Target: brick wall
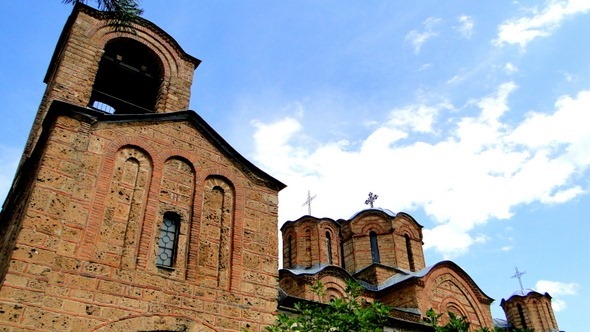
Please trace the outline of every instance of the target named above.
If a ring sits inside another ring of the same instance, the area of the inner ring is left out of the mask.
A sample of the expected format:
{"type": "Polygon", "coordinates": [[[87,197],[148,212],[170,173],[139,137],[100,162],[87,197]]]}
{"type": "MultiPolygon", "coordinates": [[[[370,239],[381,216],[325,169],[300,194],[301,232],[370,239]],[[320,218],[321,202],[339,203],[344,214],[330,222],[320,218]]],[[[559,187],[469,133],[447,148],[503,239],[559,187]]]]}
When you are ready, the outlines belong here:
{"type": "Polygon", "coordinates": [[[480,327],[489,327],[493,326],[491,318],[490,304],[494,301],[483,293],[473,281],[462,269],[452,262],[445,261],[436,264],[422,280],[423,291],[417,294],[420,310],[424,312],[432,307],[436,312],[443,313],[450,311],[458,315],[467,317],[472,329],[480,327]]]}
{"type": "Polygon", "coordinates": [[[514,326],[520,328],[531,328],[537,331],[547,331],[551,329],[558,330],[557,324],[551,304],[551,298],[547,293],[543,294],[532,291],[524,295],[514,295],[506,301],[502,300],[501,305],[509,322],[514,326]]]}
{"type": "Polygon", "coordinates": [[[283,254],[283,266],[286,268],[307,268],[312,266],[321,264],[326,265],[342,266],[341,262],[340,237],[339,225],[334,221],[330,219],[318,219],[310,216],[306,216],[296,222],[287,223],[282,230],[283,254]]]}
{"type": "Polygon", "coordinates": [[[75,116],[59,115],[40,148],[43,152],[32,185],[22,216],[15,215],[22,227],[15,244],[8,272],[0,292],[0,326],[22,329],[56,331],[117,330],[126,324],[142,326],[146,329],[165,329],[183,325],[194,329],[207,327],[222,331],[238,331],[248,325],[254,332],[274,320],[277,292],[277,188],[271,188],[219,150],[208,138],[187,121],[140,121],[119,122],[99,121],[79,109],[75,116]],[[163,213],[172,211],[182,216],[176,259],[173,268],[160,268],[154,263],[163,213]]]}

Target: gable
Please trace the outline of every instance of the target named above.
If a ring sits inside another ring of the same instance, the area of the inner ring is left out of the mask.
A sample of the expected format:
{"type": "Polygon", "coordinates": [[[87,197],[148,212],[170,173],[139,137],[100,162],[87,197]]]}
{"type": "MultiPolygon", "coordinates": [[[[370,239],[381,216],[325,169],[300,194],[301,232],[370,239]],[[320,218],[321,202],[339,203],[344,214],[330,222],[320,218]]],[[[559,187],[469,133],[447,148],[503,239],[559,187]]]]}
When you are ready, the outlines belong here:
{"type": "Polygon", "coordinates": [[[274,190],[281,190],[286,186],[260,169],[245,158],[234,149],[198,115],[192,111],[186,111],[171,113],[127,115],[115,115],[104,113],[58,101],[54,101],[43,124],[44,132],[49,132],[59,117],[69,117],[78,121],[91,124],[89,131],[94,136],[88,147],[97,153],[111,153],[125,145],[136,145],[146,150],[154,159],[165,160],[172,157],[181,157],[191,161],[196,168],[209,169],[211,174],[215,174],[217,169],[230,169],[234,174],[236,170],[251,181],[274,190]]]}

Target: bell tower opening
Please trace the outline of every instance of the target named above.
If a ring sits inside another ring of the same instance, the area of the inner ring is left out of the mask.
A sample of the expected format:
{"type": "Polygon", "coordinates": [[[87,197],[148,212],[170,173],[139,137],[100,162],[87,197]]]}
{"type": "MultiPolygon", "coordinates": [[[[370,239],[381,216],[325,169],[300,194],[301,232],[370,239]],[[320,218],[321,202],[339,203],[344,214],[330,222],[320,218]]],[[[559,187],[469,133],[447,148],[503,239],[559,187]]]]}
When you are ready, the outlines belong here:
{"type": "Polygon", "coordinates": [[[90,102],[91,107],[114,114],[133,114],[154,113],[163,77],[162,63],[156,54],[146,46],[141,43],[129,38],[118,38],[112,40],[105,46],[104,53],[100,62],[92,91],[90,102]]]}

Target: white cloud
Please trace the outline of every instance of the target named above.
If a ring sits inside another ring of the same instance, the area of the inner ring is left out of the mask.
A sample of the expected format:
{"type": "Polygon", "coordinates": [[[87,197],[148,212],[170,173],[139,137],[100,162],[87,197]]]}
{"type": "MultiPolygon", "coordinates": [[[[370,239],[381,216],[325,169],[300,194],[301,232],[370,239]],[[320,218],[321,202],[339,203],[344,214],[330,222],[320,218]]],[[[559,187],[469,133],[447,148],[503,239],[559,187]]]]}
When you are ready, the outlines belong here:
{"type": "Polygon", "coordinates": [[[534,9],[532,16],[523,17],[511,19],[502,23],[498,28],[498,36],[493,42],[494,45],[499,46],[506,44],[514,44],[519,45],[521,49],[525,49],[527,44],[538,37],[548,37],[565,19],[578,14],[584,14],[590,11],[590,1],[584,0],[550,0],[545,2],[545,7],[539,11],[534,9]]]}
{"type": "Polygon", "coordinates": [[[452,109],[451,105],[447,103],[443,103],[433,107],[424,105],[414,105],[399,109],[395,109],[390,113],[390,117],[387,123],[388,126],[412,132],[429,133],[433,133],[433,126],[440,109],[452,109]]]}
{"type": "Polygon", "coordinates": [[[557,298],[553,298],[552,301],[552,307],[554,311],[555,312],[559,312],[565,310],[567,307],[566,302],[563,300],[557,298]]]}
{"type": "Polygon", "coordinates": [[[565,283],[556,281],[538,280],[535,286],[535,290],[541,293],[549,293],[552,297],[552,306],[555,312],[563,311],[567,307],[566,302],[561,298],[564,296],[573,296],[577,295],[580,288],[580,285],[577,283],[565,283]]]}
{"type": "Polygon", "coordinates": [[[458,18],[458,21],[460,25],[456,28],[459,33],[464,37],[468,39],[472,37],[475,24],[475,23],[474,19],[470,16],[466,15],[463,15],[458,18]]]}
{"type": "Polygon", "coordinates": [[[567,82],[569,83],[574,81],[577,80],[576,76],[573,74],[566,72],[561,71],[559,72],[563,75],[563,79],[567,82]]]}
{"type": "Polygon", "coordinates": [[[392,110],[388,118],[376,122],[371,133],[362,138],[321,143],[314,147],[300,143],[300,136],[312,136],[297,119],[289,118],[273,123],[256,122],[256,160],[264,168],[290,186],[280,193],[280,221],[293,220],[306,213],[305,207],[301,206],[309,190],[318,195],[312,207],[312,213],[318,217],[347,218],[365,207],[363,203],[369,190],[379,195],[376,205],[400,211],[424,210],[431,220],[418,220],[427,226],[424,233],[426,248],[431,248],[450,258],[466,252],[473,244],[486,242],[486,237],[474,234],[476,226],[494,219],[506,219],[511,217],[516,206],[535,202],[543,204],[558,204],[575,198],[587,190],[572,181],[587,170],[590,163],[590,133],[587,129],[589,118],[590,91],[582,91],[575,97],[564,96],[555,103],[555,111],[529,113],[520,124],[508,124],[504,119],[510,111],[509,100],[517,87],[512,81],[500,85],[494,93],[475,100],[460,108],[461,113],[452,105],[445,103],[432,105],[418,104],[392,110]]]}
{"type": "Polygon", "coordinates": [[[424,43],[428,40],[438,35],[434,28],[443,21],[439,18],[429,17],[423,23],[424,27],[424,31],[420,32],[416,30],[410,31],[406,36],[405,40],[413,46],[415,55],[416,54],[420,53],[421,48],[424,43]]]}
{"type": "Polygon", "coordinates": [[[507,63],[504,68],[506,73],[508,74],[512,74],[518,72],[518,68],[514,65],[511,63],[507,63]]]}
{"type": "Polygon", "coordinates": [[[566,295],[577,295],[580,288],[580,285],[576,283],[565,283],[556,281],[540,280],[535,284],[535,290],[542,292],[546,292],[555,297],[566,295]]]}
{"type": "Polygon", "coordinates": [[[432,64],[431,63],[427,63],[425,64],[424,64],[419,67],[418,66],[418,71],[420,72],[425,71],[431,68],[432,66],[432,64]]]}
{"type": "Polygon", "coordinates": [[[452,224],[443,224],[430,229],[425,229],[423,233],[425,239],[425,249],[434,248],[443,254],[444,259],[450,259],[461,255],[467,252],[470,246],[478,242],[485,242],[486,240],[484,237],[474,238],[461,229],[454,228],[452,224]]]}

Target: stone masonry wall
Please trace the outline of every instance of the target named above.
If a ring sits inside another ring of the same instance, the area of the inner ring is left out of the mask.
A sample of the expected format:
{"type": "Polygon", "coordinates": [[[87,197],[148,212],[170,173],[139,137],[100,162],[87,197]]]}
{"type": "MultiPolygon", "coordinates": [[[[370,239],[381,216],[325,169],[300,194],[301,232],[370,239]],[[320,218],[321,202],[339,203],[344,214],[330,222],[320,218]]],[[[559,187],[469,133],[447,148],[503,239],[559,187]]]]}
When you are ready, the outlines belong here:
{"type": "Polygon", "coordinates": [[[190,98],[190,92],[195,64],[188,60],[178,48],[164,32],[155,33],[150,27],[135,25],[136,33],[113,33],[112,28],[106,25],[106,21],[89,14],[98,12],[90,8],[78,12],[75,20],[64,33],[65,38],[62,44],[58,44],[56,51],[57,56],[49,69],[46,79],[47,87],[25,148],[24,158],[28,156],[40,134],[41,124],[53,100],[61,100],[75,105],[84,107],[89,104],[93,86],[105,45],[111,40],[117,38],[130,38],[146,45],[155,52],[162,62],[164,75],[158,98],[157,112],[162,113],[179,111],[188,109],[190,98]]]}
{"type": "Polygon", "coordinates": [[[23,226],[16,243],[7,275],[0,291],[0,324],[4,331],[101,331],[138,330],[238,331],[246,327],[256,332],[274,320],[277,292],[277,192],[252,180],[189,124],[182,122],[148,123],[89,123],[62,115],[57,119],[50,135],[21,220],[23,226]],[[182,216],[176,260],[172,268],[162,268],[154,265],[162,216],[168,210],[182,216]],[[229,195],[222,202],[220,197],[204,200],[213,188],[229,195]],[[202,208],[208,204],[218,204],[219,211],[205,216],[202,208]]]}

